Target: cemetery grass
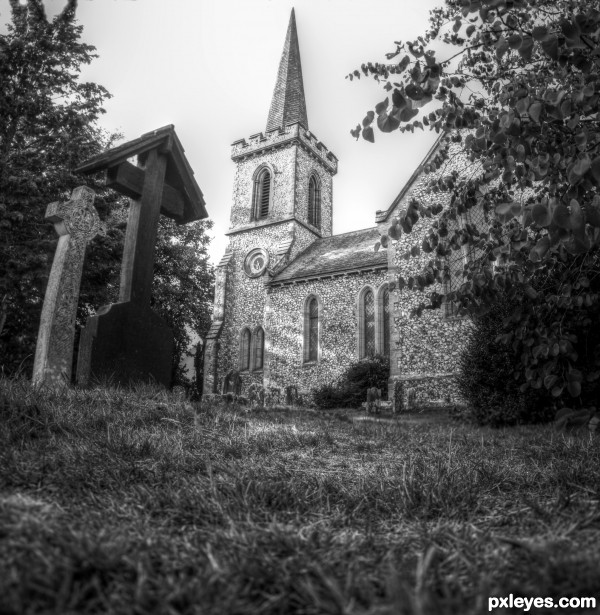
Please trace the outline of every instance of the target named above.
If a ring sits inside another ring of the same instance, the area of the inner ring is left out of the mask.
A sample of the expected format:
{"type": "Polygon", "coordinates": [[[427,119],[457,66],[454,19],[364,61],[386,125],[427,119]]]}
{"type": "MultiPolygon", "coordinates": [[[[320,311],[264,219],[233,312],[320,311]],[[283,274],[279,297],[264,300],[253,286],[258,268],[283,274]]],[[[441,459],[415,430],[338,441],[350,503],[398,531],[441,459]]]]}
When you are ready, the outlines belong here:
{"type": "Polygon", "coordinates": [[[195,407],[154,388],[73,390],[61,393],[32,390],[27,382],[2,380],[0,386],[0,613],[274,614],[279,613],[413,614],[486,613],[488,596],[594,596],[600,600],[600,448],[597,440],[555,433],[550,426],[492,430],[445,422],[351,423],[344,414],[301,411],[246,411],[236,408],[195,407]]]}

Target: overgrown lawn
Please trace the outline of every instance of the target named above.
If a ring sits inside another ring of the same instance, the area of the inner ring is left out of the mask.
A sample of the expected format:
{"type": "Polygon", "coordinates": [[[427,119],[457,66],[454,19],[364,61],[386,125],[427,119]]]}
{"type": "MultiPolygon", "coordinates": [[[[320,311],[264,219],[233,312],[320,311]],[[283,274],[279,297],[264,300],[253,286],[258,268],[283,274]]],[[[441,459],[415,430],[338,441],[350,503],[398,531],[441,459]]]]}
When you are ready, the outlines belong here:
{"type": "Polygon", "coordinates": [[[35,392],[26,382],[3,380],[0,385],[0,613],[274,614],[279,613],[413,614],[486,613],[488,596],[593,596],[600,600],[600,439],[559,434],[544,426],[495,431],[439,421],[349,422],[342,413],[274,412],[192,406],[156,389],[35,392]]]}

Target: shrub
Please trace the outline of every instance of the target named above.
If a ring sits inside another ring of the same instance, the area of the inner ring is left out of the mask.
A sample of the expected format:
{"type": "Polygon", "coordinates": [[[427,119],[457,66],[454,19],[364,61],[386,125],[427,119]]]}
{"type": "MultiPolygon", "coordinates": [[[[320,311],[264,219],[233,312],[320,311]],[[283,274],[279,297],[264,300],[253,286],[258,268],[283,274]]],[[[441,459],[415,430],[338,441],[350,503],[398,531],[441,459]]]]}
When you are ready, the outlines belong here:
{"type": "Polygon", "coordinates": [[[319,409],[329,409],[339,407],[345,407],[358,408],[366,399],[367,389],[373,387],[381,389],[383,398],[387,398],[387,388],[390,367],[389,358],[381,355],[376,355],[354,362],[347,368],[336,383],[327,384],[312,390],[313,400],[319,409]]]}
{"type": "Polygon", "coordinates": [[[548,392],[542,389],[529,389],[524,393],[520,391],[520,382],[515,380],[514,375],[518,360],[511,346],[495,341],[498,335],[502,333],[503,320],[514,306],[506,301],[495,306],[487,313],[476,320],[468,341],[459,360],[459,372],[458,383],[461,394],[468,405],[468,411],[464,416],[484,425],[498,426],[551,421],[553,417],[552,403],[548,392]]]}

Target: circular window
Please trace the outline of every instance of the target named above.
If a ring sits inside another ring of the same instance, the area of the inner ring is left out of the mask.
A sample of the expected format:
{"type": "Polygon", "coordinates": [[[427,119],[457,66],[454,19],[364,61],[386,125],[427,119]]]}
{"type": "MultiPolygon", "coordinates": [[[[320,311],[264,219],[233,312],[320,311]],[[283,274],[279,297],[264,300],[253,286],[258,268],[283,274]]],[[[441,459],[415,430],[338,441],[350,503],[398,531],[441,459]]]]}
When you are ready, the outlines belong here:
{"type": "Polygon", "coordinates": [[[245,258],[244,267],[245,273],[250,277],[257,277],[263,274],[267,267],[269,259],[267,251],[261,248],[257,248],[249,252],[245,258]]]}

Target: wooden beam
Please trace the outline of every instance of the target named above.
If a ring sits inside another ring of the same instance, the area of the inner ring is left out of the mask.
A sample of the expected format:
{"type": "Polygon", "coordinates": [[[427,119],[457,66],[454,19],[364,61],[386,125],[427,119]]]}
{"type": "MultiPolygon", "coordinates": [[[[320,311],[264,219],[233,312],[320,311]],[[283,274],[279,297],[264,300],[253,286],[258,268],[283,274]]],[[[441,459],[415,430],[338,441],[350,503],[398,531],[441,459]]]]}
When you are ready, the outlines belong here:
{"type": "Polygon", "coordinates": [[[119,302],[129,302],[147,309],[150,305],[151,294],[154,270],[154,255],[161,205],[161,200],[167,163],[167,156],[159,153],[155,148],[149,152],[143,176],[143,182],[140,198],[131,200],[125,240],[121,273],[119,302]]]}
{"type": "MultiPolygon", "coordinates": [[[[125,161],[116,166],[106,169],[105,185],[118,191],[133,199],[140,199],[144,184],[145,172],[143,169],[125,161]]],[[[160,212],[168,217],[178,220],[183,216],[184,208],[184,198],[180,191],[165,183],[163,186],[160,212]]]]}

